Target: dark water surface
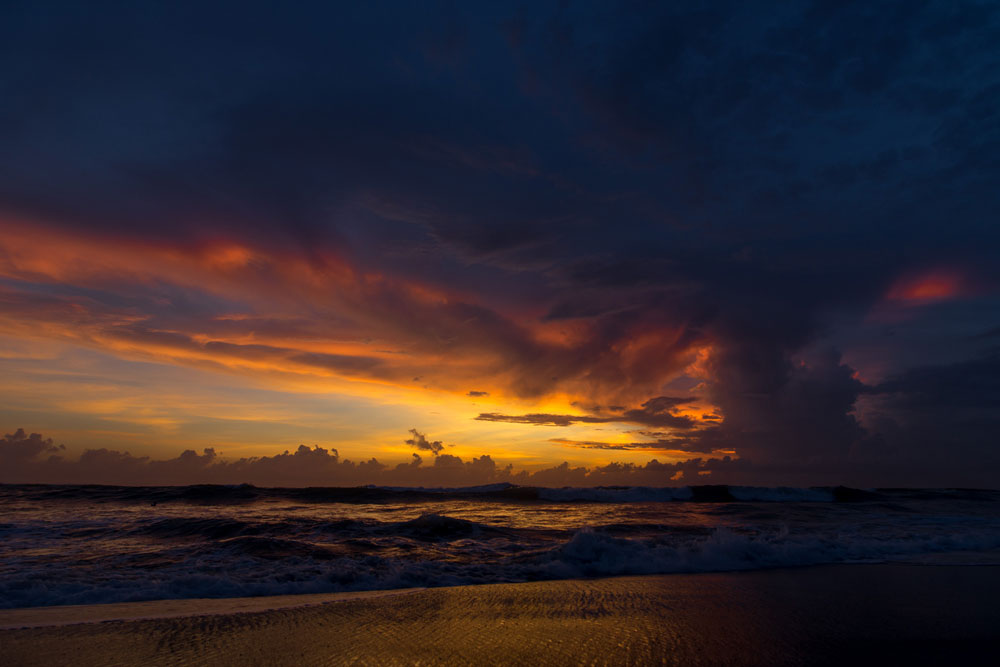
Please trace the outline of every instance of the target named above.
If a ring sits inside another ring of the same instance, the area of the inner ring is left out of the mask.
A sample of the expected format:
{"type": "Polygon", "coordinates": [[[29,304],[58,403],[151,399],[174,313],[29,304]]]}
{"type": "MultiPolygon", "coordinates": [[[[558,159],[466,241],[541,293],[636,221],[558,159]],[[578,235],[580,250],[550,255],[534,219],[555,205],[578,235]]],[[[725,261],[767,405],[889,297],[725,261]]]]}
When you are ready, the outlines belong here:
{"type": "Polygon", "coordinates": [[[0,607],[98,603],[169,598],[250,596],[522,581],[630,574],[727,571],[844,562],[893,562],[976,565],[1000,564],[1000,492],[971,490],[722,487],[543,489],[498,485],[471,489],[429,490],[369,488],[339,489],[265,489],[248,486],[143,487],[0,485],[0,607]]]}

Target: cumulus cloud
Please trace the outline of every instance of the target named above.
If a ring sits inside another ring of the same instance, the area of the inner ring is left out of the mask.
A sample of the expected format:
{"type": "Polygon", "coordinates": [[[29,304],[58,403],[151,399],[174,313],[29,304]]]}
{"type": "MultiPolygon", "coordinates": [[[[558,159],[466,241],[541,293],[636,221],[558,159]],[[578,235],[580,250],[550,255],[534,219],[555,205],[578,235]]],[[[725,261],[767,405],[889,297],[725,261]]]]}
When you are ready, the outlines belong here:
{"type": "MultiPolygon", "coordinates": [[[[342,457],[336,449],[301,445],[297,449],[270,456],[231,459],[211,448],[198,452],[187,449],[174,458],[155,459],[106,448],[88,449],[74,459],[65,448],[38,434],[27,435],[21,429],[0,439],[0,483],[106,484],[125,485],[249,484],[282,487],[384,485],[422,487],[459,487],[505,482],[524,486],[577,487],[609,485],[668,486],[682,484],[812,485],[817,484],[859,486],[931,486],[943,476],[955,486],[995,486],[998,459],[983,459],[974,445],[959,451],[961,457],[977,456],[978,472],[971,476],[967,470],[968,459],[942,459],[930,455],[931,440],[947,433],[942,429],[931,430],[924,440],[911,440],[917,433],[904,432],[879,443],[868,443],[865,455],[827,461],[820,476],[808,460],[760,461],[711,453],[669,462],[653,458],[645,463],[617,462],[589,467],[572,465],[567,462],[536,470],[516,469],[512,464],[500,465],[489,453],[467,459],[441,452],[429,465],[415,452],[410,461],[388,465],[374,458],[358,462],[342,457]],[[929,456],[916,456],[909,446],[929,456]]],[[[644,451],[628,443],[620,449],[612,444],[567,441],[568,446],[593,446],[610,451],[644,451]]],[[[981,424],[984,440],[995,436],[996,421],[981,424]]],[[[649,453],[667,454],[667,447],[649,453]]]]}
{"type": "Polygon", "coordinates": [[[41,458],[44,453],[53,457],[58,455],[66,449],[63,445],[56,446],[51,438],[44,438],[37,433],[26,434],[23,428],[19,428],[12,434],[6,434],[0,442],[0,449],[3,453],[3,461],[9,466],[15,466],[41,458]]]}
{"type": "Polygon", "coordinates": [[[466,460],[454,455],[439,453],[430,466],[415,452],[410,461],[389,466],[375,459],[357,462],[342,458],[336,449],[301,445],[297,449],[270,456],[227,459],[212,448],[197,452],[187,449],[174,458],[156,459],[105,448],[87,449],[78,458],[69,458],[65,448],[38,434],[28,435],[20,429],[0,440],[0,483],[43,483],[149,485],[250,483],[261,486],[350,486],[373,484],[397,486],[466,486],[502,482],[531,486],[588,486],[612,484],[663,486],[686,481],[703,483],[712,474],[715,480],[747,469],[748,464],[728,458],[693,459],[676,463],[661,463],[654,459],[644,465],[617,463],[592,468],[574,467],[566,463],[535,471],[517,470],[511,464],[500,466],[488,453],[466,460]]]}

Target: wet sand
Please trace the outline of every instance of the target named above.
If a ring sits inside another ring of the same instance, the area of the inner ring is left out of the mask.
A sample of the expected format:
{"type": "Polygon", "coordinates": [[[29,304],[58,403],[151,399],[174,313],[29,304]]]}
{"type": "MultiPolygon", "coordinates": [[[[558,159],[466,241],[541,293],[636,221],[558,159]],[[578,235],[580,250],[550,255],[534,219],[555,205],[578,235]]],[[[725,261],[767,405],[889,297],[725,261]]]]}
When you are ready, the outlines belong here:
{"type": "Polygon", "coordinates": [[[522,664],[833,665],[856,664],[995,664],[1000,646],[1000,567],[877,565],[844,565],[782,570],[541,582],[383,592],[222,600],[190,600],[0,611],[0,662],[4,665],[265,665],[522,664]]]}

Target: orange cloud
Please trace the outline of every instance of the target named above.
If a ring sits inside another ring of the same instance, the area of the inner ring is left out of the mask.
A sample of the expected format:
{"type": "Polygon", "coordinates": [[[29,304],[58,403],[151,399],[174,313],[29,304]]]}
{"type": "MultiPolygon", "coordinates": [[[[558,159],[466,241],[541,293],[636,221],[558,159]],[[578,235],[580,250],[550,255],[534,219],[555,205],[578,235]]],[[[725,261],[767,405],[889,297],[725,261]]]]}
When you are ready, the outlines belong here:
{"type": "Polygon", "coordinates": [[[896,282],[890,289],[886,297],[891,300],[915,302],[929,302],[955,299],[967,295],[968,291],[967,282],[963,275],[956,271],[946,270],[936,270],[915,276],[904,277],[896,282]]]}
{"type": "Polygon", "coordinates": [[[257,375],[297,377],[313,383],[355,382],[388,385],[407,390],[432,390],[464,396],[472,389],[488,393],[493,402],[534,403],[558,397],[563,409],[574,400],[595,404],[636,406],[657,393],[662,384],[691,364],[708,342],[685,331],[684,326],[636,321],[604,329],[585,319],[544,323],[534,314],[494,308],[474,294],[359,268],[333,250],[315,248],[307,256],[285,249],[220,238],[199,241],[149,242],[72,232],[8,220],[0,222],[0,275],[9,281],[0,291],[0,331],[14,336],[65,340],[121,355],[257,375]]]}

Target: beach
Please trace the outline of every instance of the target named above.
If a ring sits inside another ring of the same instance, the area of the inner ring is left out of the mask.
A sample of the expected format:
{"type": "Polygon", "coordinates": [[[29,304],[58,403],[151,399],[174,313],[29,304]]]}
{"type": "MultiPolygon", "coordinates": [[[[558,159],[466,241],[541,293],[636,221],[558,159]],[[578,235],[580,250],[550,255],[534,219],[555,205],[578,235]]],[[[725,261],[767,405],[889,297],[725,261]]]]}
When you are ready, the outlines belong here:
{"type": "Polygon", "coordinates": [[[993,664],[1000,644],[1000,567],[853,564],[726,573],[656,575],[318,595],[202,600],[181,600],[3,610],[0,619],[0,665],[142,665],[533,664],[815,665],[820,664],[993,664]]]}

